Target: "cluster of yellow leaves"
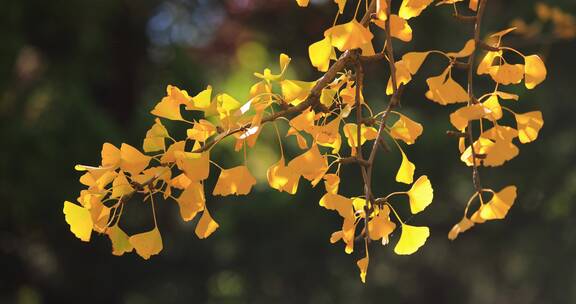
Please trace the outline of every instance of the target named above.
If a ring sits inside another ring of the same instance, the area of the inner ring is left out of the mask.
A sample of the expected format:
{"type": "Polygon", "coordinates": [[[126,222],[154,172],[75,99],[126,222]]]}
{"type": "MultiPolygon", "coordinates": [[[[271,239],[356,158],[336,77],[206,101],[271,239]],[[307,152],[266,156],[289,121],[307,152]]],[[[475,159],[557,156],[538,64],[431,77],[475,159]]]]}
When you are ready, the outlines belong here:
{"type": "MultiPolygon", "coordinates": [[[[286,77],[291,58],[285,54],[280,54],[277,73],[268,68],[254,74],[257,80],[249,89],[245,98],[239,100],[226,93],[214,94],[211,86],[192,96],[176,86],[168,85],[164,96],[150,112],[156,117],[143,141],[142,152],[126,143],[118,147],[107,142],[101,149],[101,164],[97,167],[77,165],[76,170],[84,172],[79,181],[87,188],[81,191],[76,203],[64,201],[63,213],[72,233],[83,241],[89,241],[93,232],[107,235],[111,242],[113,255],[134,251],[146,260],[164,249],[156,214],[155,199],[172,200],[178,205],[181,217],[185,222],[197,219],[195,233],[201,240],[208,237],[220,227],[208,210],[206,190],[212,164],[218,169],[216,183],[211,192],[211,196],[248,195],[256,184],[245,157],[243,164],[224,169],[211,158],[211,148],[228,138],[232,138],[235,151],[246,150],[255,146],[265,125],[278,123],[270,115],[287,108],[296,107],[317,96],[322,107],[308,107],[284,118],[289,122],[285,135],[274,125],[279,141],[280,159],[268,168],[266,176],[270,187],[281,192],[296,194],[301,179],[307,180],[313,188],[323,182],[325,193],[319,201],[320,206],[338,213],[342,220],[342,227],[331,235],[330,243],[343,242],[345,253],[352,254],[357,238],[364,238],[365,256],[357,260],[361,280],[365,283],[369,262],[368,241],[379,241],[386,246],[399,226],[399,237],[393,251],[399,255],[411,255],[424,245],[430,234],[429,227],[410,225],[400,217],[392,203],[405,203],[413,216],[425,210],[433,201],[433,188],[427,176],[423,175],[414,180],[416,165],[409,160],[401,145],[413,145],[423,132],[423,126],[402,113],[388,110],[375,115],[362,94],[362,84],[348,71],[338,74],[328,85],[318,88],[318,81],[305,81],[286,77]],[[386,145],[386,139],[394,143],[402,159],[394,180],[410,186],[406,191],[394,192],[379,198],[367,198],[368,194],[352,196],[339,192],[341,164],[345,159],[362,160],[361,149],[368,142],[386,145]],[[130,235],[121,227],[124,204],[149,204],[152,213],[153,229],[130,235]],[[180,140],[173,139],[162,120],[178,121],[187,125],[186,136],[180,140]],[[300,151],[290,160],[284,153],[282,135],[295,141],[300,151]],[[354,109],[361,117],[363,107],[371,113],[371,121],[348,117],[354,109]],[[394,197],[405,197],[403,202],[390,201],[394,197]],[[380,117],[396,117],[392,123],[380,117]]],[[[460,141],[461,160],[469,166],[500,166],[520,153],[513,141],[516,137],[522,143],[534,142],[543,123],[540,111],[519,114],[500,104],[500,100],[517,101],[519,96],[500,90],[502,86],[524,82],[527,89],[532,89],[546,78],[546,68],[538,55],[525,56],[516,50],[500,47],[501,37],[512,30],[505,30],[492,35],[488,43],[499,51],[489,51],[480,62],[476,71],[478,75],[488,75],[496,84],[495,89],[477,100],[452,77],[453,67],[478,51],[474,40],[467,41],[460,51],[452,52],[431,51],[406,53],[394,64],[397,86],[407,85],[430,54],[440,54],[450,62],[440,75],[427,78],[426,98],[441,105],[468,103],[450,114],[450,122],[460,132],[466,132],[473,122],[479,121],[481,133],[477,140],[467,146],[463,136],[460,141]],[[505,110],[516,119],[516,128],[499,124],[505,110]],[[504,57],[504,51],[521,56],[524,63],[509,64],[504,57]],[[484,131],[483,121],[493,125],[484,131]]],[[[403,0],[396,14],[390,13],[389,0],[376,0],[376,12],[367,24],[358,23],[355,14],[351,21],[334,25],[325,31],[323,39],[308,46],[311,64],[322,73],[328,71],[339,52],[361,49],[364,56],[375,55],[371,26],[389,31],[390,36],[404,42],[411,41],[413,33],[408,21],[420,15],[434,1],[430,0],[403,0]]],[[[489,220],[504,218],[516,198],[516,187],[509,186],[497,193],[489,189],[483,189],[472,196],[462,219],[448,234],[453,239],[476,224],[489,220]],[[480,198],[480,207],[469,217],[468,210],[474,198],[480,198]],[[492,199],[484,204],[482,192],[492,193],[492,199]]],[[[338,7],[337,16],[344,14],[347,0],[334,0],[338,7]]],[[[388,96],[397,91],[390,77],[385,90],[388,96]]],[[[478,10],[478,1],[470,0],[468,8],[474,11],[478,10]]],[[[463,0],[443,0],[435,4],[454,4],[463,0]]],[[[310,3],[306,0],[296,0],[298,5],[304,7],[310,3]]]]}
{"type": "Polygon", "coordinates": [[[560,39],[574,39],[576,36],[576,17],[573,15],[561,9],[560,7],[552,6],[542,2],[536,3],[534,8],[536,15],[538,18],[532,22],[528,23],[521,19],[514,19],[511,23],[512,26],[517,28],[516,33],[521,35],[529,39],[537,39],[542,35],[551,35],[555,38],[560,39]],[[541,33],[550,27],[551,29],[550,33],[541,33]]]}

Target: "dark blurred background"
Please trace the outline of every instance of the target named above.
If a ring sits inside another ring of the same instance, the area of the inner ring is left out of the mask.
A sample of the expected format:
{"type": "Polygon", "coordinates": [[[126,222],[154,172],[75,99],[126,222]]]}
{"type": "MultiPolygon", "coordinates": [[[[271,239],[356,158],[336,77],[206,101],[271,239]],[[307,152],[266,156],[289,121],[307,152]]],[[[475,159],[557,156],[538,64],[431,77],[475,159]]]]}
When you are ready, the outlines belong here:
{"type": "MultiPolygon", "coordinates": [[[[199,241],[194,234],[195,222],[182,222],[173,201],[158,205],[159,223],[164,242],[164,251],[147,262],[134,254],[113,257],[107,237],[94,235],[90,243],[81,242],[71,233],[62,213],[63,200],[75,200],[81,187],[73,167],[76,163],[99,164],[101,143],[128,143],[138,147],[154,118],[148,112],[165,93],[166,84],[174,84],[194,94],[210,84],[244,102],[255,71],[268,67],[276,69],[279,52],[293,57],[289,76],[312,80],[321,75],[309,66],[307,45],[321,39],[323,30],[331,25],[336,8],[332,1],[313,1],[309,9],[299,9],[293,0],[126,0],[74,1],[2,0],[0,12],[0,303],[357,303],[576,303],[576,148],[575,101],[576,42],[569,28],[559,31],[551,22],[540,22],[532,0],[489,0],[483,34],[506,28],[515,17],[526,22],[525,35],[509,35],[507,43],[525,53],[538,53],[547,61],[548,80],[531,92],[521,85],[507,90],[520,95],[520,101],[508,105],[519,112],[542,110],[546,122],[537,141],[520,147],[520,155],[501,168],[480,170],[484,184],[497,190],[512,183],[519,187],[518,199],[505,220],[479,225],[450,243],[446,233],[459,220],[472,188],[470,172],[459,160],[456,140],[444,134],[450,128],[448,115],[454,108],[441,107],[425,99],[425,78],[439,73],[445,63],[439,59],[428,60],[405,94],[402,111],[424,124],[426,130],[417,144],[405,150],[417,167],[417,175],[428,174],[435,188],[434,204],[409,222],[431,226],[431,237],[421,250],[412,256],[397,256],[392,252],[399,230],[392,237],[392,244],[385,247],[373,243],[367,285],[361,284],[355,262],[362,253],[346,255],[341,244],[331,245],[328,237],[342,224],[337,214],[318,207],[320,192],[301,182],[299,194],[292,196],[270,190],[265,181],[265,167],[278,159],[277,145],[273,133],[264,133],[258,147],[248,153],[259,184],[248,197],[209,197],[208,205],[221,227],[210,239],[199,241]]],[[[398,52],[429,49],[458,50],[469,37],[471,29],[452,20],[450,7],[431,7],[413,21],[414,43],[395,45],[398,52]]],[[[375,188],[380,194],[408,188],[392,181],[400,156],[391,154],[379,157],[375,188]]],[[[366,98],[378,108],[384,105],[385,66],[368,67],[366,98]]],[[[345,192],[359,194],[360,186],[355,168],[344,170],[345,192]]],[[[568,14],[576,14],[574,0],[546,1],[568,14]]],[[[213,157],[229,163],[236,156],[219,147],[213,157]]],[[[476,93],[488,90],[487,81],[477,80],[476,93]]],[[[128,214],[137,217],[150,211],[134,209],[128,214]]],[[[287,143],[292,155],[298,151],[291,138],[287,143]]]]}

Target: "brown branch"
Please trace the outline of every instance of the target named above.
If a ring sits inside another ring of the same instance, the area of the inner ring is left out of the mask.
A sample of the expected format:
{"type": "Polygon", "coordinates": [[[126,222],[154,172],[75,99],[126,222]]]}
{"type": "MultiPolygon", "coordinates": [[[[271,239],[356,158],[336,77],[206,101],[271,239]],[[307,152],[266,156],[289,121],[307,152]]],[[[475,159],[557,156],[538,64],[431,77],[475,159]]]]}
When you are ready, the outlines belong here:
{"type": "MultiPolygon", "coordinates": [[[[474,186],[477,192],[481,194],[482,187],[480,179],[479,169],[476,161],[478,156],[474,148],[474,141],[472,131],[472,122],[469,120],[466,130],[467,137],[469,142],[472,153],[473,168],[472,177],[474,186]]],[[[478,48],[476,48],[468,58],[467,85],[467,92],[469,97],[468,106],[472,105],[476,99],[474,96],[473,87],[473,68],[476,55],[478,48]]],[[[481,46],[480,34],[481,26],[487,0],[480,0],[475,22],[474,25],[474,39],[477,44],[481,46]]]]}

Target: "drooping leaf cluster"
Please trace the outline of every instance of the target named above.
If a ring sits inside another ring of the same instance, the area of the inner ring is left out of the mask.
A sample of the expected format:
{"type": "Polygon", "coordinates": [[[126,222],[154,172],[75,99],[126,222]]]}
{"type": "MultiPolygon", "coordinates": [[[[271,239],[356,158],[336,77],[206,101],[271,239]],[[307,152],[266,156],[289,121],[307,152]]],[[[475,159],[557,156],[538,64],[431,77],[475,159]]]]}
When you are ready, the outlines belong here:
{"type": "MultiPolygon", "coordinates": [[[[81,191],[76,203],[64,202],[64,214],[72,232],[83,241],[89,241],[93,232],[107,235],[112,244],[112,253],[117,256],[134,250],[145,260],[161,252],[163,245],[159,226],[156,220],[155,198],[171,199],[177,203],[183,220],[188,221],[198,217],[195,233],[200,238],[207,238],[220,227],[209,211],[206,192],[212,196],[248,195],[256,182],[245,156],[257,143],[262,130],[271,127],[278,137],[280,158],[267,169],[268,185],[278,191],[296,194],[303,180],[324,193],[318,205],[338,214],[342,220],[341,228],[330,235],[330,243],[342,242],[346,253],[353,254],[357,241],[364,240],[363,256],[358,259],[361,281],[365,282],[369,261],[369,243],[375,240],[386,246],[393,232],[399,230],[394,252],[400,255],[413,254],[424,245],[430,234],[429,227],[409,225],[392,204],[408,204],[411,215],[421,213],[432,203],[434,190],[428,176],[416,173],[416,165],[410,161],[406,147],[414,145],[424,129],[422,124],[395,110],[414,76],[428,57],[439,56],[446,59],[446,66],[437,74],[427,77],[428,90],[423,98],[444,106],[459,106],[449,116],[458,144],[462,162],[472,168],[475,191],[466,206],[462,220],[447,235],[452,240],[476,224],[505,217],[516,199],[516,186],[510,185],[497,192],[481,185],[478,168],[500,166],[519,154],[517,143],[525,144],[535,140],[543,123],[541,111],[518,113],[511,109],[520,96],[507,92],[506,87],[524,82],[526,89],[533,89],[546,78],[546,69],[539,55],[526,55],[502,44],[502,37],[515,29],[508,29],[489,35],[486,40],[479,39],[481,21],[487,0],[471,0],[466,3],[470,16],[461,16],[458,0],[437,1],[436,5],[451,4],[457,17],[474,24],[471,39],[462,43],[462,49],[451,52],[432,50],[405,53],[401,56],[394,53],[393,39],[405,44],[412,40],[411,19],[419,16],[432,4],[433,0],[403,0],[398,11],[392,14],[390,0],[358,1],[352,20],[335,24],[324,31],[323,38],[308,47],[311,65],[325,74],[314,82],[286,77],[291,58],[283,53],[279,57],[279,67],[254,73],[256,81],[248,90],[247,98],[239,100],[225,93],[215,93],[210,86],[191,97],[187,91],[168,84],[166,96],[159,101],[151,112],[156,118],[145,137],[141,150],[124,143],[117,147],[107,142],[102,146],[100,166],[77,165],[75,169],[84,172],[79,181],[88,188],[81,191]],[[378,149],[401,155],[401,161],[397,166],[395,181],[401,184],[399,191],[386,194],[373,191],[372,173],[378,149]],[[388,63],[390,78],[382,81],[382,96],[390,96],[384,111],[375,114],[371,107],[376,103],[363,96],[364,76],[363,65],[380,60],[388,63]],[[144,198],[143,203],[149,205],[153,216],[154,229],[129,236],[122,228],[123,208],[136,194],[144,198]],[[244,162],[224,169],[211,156],[211,149],[227,139],[234,140],[234,152],[244,153],[244,162]],[[359,166],[364,186],[352,197],[339,192],[341,167],[350,164],[359,166]],[[494,89],[477,97],[473,85],[473,77],[486,77],[494,81],[494,89]],[[185,136],[172,136],[162,120],[178,121],[188,126],[185,136]],[[283,138],[296,141],[301,153],[290,160],[284,153],[283,138]],[[376,35],[384,36],[386,43],[381,50],[372,43],[376,35]],[[211,174],[219,176],[213,189],[207,189],[206,181],[211,174]],[[459,83],[452,77],[457,72],[468,76],[466,85],[459,83]],[[516,125],[505,126],[502,119],[509,114],[514,118],[516,125]],[[289,127],[284,135],[278,126],[281,122],[289,127]],[[470,207],[477,198],[480,206],[473,212],[470,207]],[[187,120],[191,112],[202,119],[187,120]],[[358,12],[364,10],[364,18],[358,18],[358,12]],[[393,142],[393,150],[385,142],[393,142]]],[[[338,7],[337,18],[347,9],[346,0],[335,0],[338,7]]],[[[296,0],[299,6],[308,6],[308,1],[296,0]]]]}

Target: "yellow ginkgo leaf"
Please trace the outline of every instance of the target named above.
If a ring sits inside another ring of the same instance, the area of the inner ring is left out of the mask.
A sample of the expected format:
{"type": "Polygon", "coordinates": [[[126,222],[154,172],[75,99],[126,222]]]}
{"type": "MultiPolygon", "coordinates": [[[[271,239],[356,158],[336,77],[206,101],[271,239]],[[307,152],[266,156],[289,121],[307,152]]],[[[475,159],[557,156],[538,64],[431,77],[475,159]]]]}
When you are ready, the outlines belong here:
{"type": "Polygon", "coordinates": [[[408,53],[407,53],[402,56],[402,60],[405,64],[408,70],[412,75],[416,74],[422,64],[427,57],[430,52],[410,52],[408,53]]]}
{"type": "Polygon", "coordinates": [[[112,193],[109,198],[119,198],[125,195],[127,195],[133,192],[134,190],[127,179],[123,171],[120,171],[120,172],[116,177],[113,182],[112,193]]]}
{"type": "Polygon", "coordinates": [[[459,234],[464,232],[471,228],[475,225],[473,221],[465,217],[461,219],[461,221],[454,225],[448,234],[448,238],[451,240],[455,240],[458,236],[459,234]]]}
{"type": "Polygon", "coordinates": [[[256,184],[256,180],[249,171],[246,166],[242,165],[229,169],[223,169],[221,172],[215,187],[213,191],[213,195],[221,195],[223,196],[235,194],[238,195],[245,195],[249,193],[252,187],[252,186],[256,184]]]}
{"type": "Polygon", "coordinates": [[[185,141],[177,141],[179,142],[175,142],[169,146],[167,150],[162,156],[160,161],[163,163],[167,164],[176,162],[176,152],[183,152],[185,147],[186,143],[185,141]]]}
{"type": "Polygon", "coordinates": [[[508,186],[496,193],[494,195],[491,200],[480,208],[480,217],[485,220],[503,219],[506,215],[513,204],[516,198],[516,187],[512,185],[513,186],[508,186]]]}
{"type": "Polygon", "coordinates": [[[455,128],[462,131],[467,127],[469,121],[473,120],[477,120],[481,119],[491,113],[489,109],[483,106],[483,104],[472,104],[474,105],[465,106],[461,108],[450,114],[450,121],[455,128]]]}
{"type": "Polygon", "coordinates": [[[186,91],[181,90],[174,86],[168,85],[167,88],[167,96],[162,99],[154,108],[150,113],[156,116],[161,117],[172,120],[181,120],[183,119],[180,112],[180,105],[190,105],[190,101],[191,99],[186,91]]]}
{"type": "Polygon", "coordinates": [[[197,181],[193,181],[195,182],[190,182],[181,194],[176,201],[178,204],[180,209],[180,213],[183,220],[186,221],[192,220],[196,215],[200,211],[204,210],[205,206],[205,198],[203,185],[197,181]]]}
{"type": "Polygon", "coordinates": [[[384,21],[387,19],[387,10],[388,6],[387,1],[389,0],[376,0],[376,16],[379,20],[384,21]]]}
{"type": "Polygon", "coordinates": [[[397,182],[405,183],[406,184],[411,184],[413,181],[413,177],[415,169],[415,165],[409,161],[407,157],[404,152],[401,151],[402,156],[402,160],[401,165],[397,173],[396,178],[395,178],[397,182]]]}
{"type": "Polygon", "coordinates": [[[189,179],[193,181],[198,181],[205,180],[209,175],[210,163],[209,156],[209,152],[196,153],[188,152],[176,151],[175,153],[176,161],[178,168],[184,172],[189,179]]]}
{"type": "Polygon", "coordinates": [[[204,111],[210,108],[212,100],[211,98],[212,94],[212,88],[209,84],[206,89],[202,91],[195,96],[191,98],[191,103],[185,108],[188,110],[197,110],[204,111]]]}
{"type": "Polygon", "coordinates": [[[389,216],[390,212],[390,208],[386,205],[380,210],[378,212],[368,223],[369,235],[372,240],[382,240],[382,245],[388,244],[389,240],[389,235],[393,232],[396,227],[395,223],[391,221],[389,216]]]}
{"type": "MultiPolygon", "coordinates": [[[[358,129],[357,124],[353,123],[346,123],[343,128],[344,133],[347,139],[348,145],[352,148],[358,147],[358,141],[357,139],[358,135],[357,131],[358,129]]],[[[362,145],[368,140],[374,140],[377,135],[377,130],[373,127],[368,127],[361,124],[360,145],[362,145]]],[[[355,149],[352,150],[353,155],[355,155],[355,149]]]]}
{"type": "Polygon", "coordinates": [[[119,166],[120,165],[121,157],[120,149],[109,143],[104,143],[102,147],[101,153],[101,157],[102,159],[101,163],[103,167],[110,167],[113,169],[119,166]]]}
{"type": "MultiPolygon", "coordinates": [[[[400,87],[400,85],[406,84],[410,82],[412,78],[411,73],[408,67],[408,63],[402,60],[400,60],[395,62],[396,79],[398,88],[400,87]]],[[[391,95],[394,91],[393,89],[392,78],[390,77],[388,81],[386,89],[386,93],[387,95],[391,95]]]]}
{"type": "Polygon", "coordinates": [[[195,229],[195,233],[200,239],[204,239],[210,236],[213,232],[219,228],[219,224],[213,220],[207,209],[205,209],[195,229]]]}
{"type": "Polygon", "coordinates": [[[409,145],[414,144],[417,138],[422,134],[423,130],[422,125],[412,120],[406,116],[402,114],[398,114],[400,118],[394,123],[390,129],[390,134],[393,138],[402,140],[409,145]]]}
{"type": "Polygon", "coordinates": [[[500,105],[497,94],[495,94],[490,96],[487,100],[482,103],[483,107],[489,111],[489,112],[486,116],[486,118],[492,121],[498,120],[501,119],[503,114],[501,105],[500,105]]]}
{"type": "Polygon", "coordinates": [[[340,177],[336,174],[327,174],[323,177],[325,186],[327,193],[336,194],[338,193],[339,186],[340,182],[340,177]]]}
{"type": "Polygon", "coordinates": [[[369,29],[365,27],[356,20],[353,20],[348,23],[337,25],[326,30],[324,35],[330,38],[332,45],[342,51],[360,48],[372,40],[373,36],[369,29]]]}
{"type": "Polygon", "coordinates": [[[431,184],[429,180],[426,175],[423,175],[413,184],[411,188],[407,193],[409,200],[410,207],[412,215],[418,213],[422,211],[432,202],[433,198],[433,189],[431,184]]]}
{"type": "Polygon", "coordinates": [[[471,55],[474,52],[475,48],[475,43],[473,39],[469,39],[466,43],[462,50],[461,50],[457,52],[450,52],[446,53],[447,56],[457,58],[467,57],[471,55]]]}
{"type": "Polygon", "coordinates": [[[151,159],[151,157],[145,155],[139,151],[135,148],[127,144],[123,143],[120,148],[121,156],[121,162],[120,166],[123,171],[128,172],[132,175],[137,175],[147,167],[151,159]]]}
{"type": "Polygon", "coordinates": [[[311,89],[315,84],[315,82],[309,82],[294,80],[284,80],[280,82],[281,86],[282,94],[285,101],[293,105],[297,105],[305,100],[309,94],[311,89]]]}
{"type": "Polygon", "coordinates": [[[327,157],[321,154],[316,144],[314,144],[308,151],[302,154],[291,160],[288,164],[288,169],[310,181],[315,186],[322,178],[328,169],[327,157]]]}
{"type": "Polygon", "coordinates": [[[223,93],[216,96],[216,108],[218,113],[221,120],[224,120],[228,118],[237,110],[243,105],[231,96],[225,93],[223,93]]]}
{"type": "Polygon", "coordinates": [[[394,252],[399,255],[409,255],[415,253],[420,247],[424,245],[426,241],[430,234],[428,227],[423,227],[411,226],[406,224],[402,224],[402,230],[400,238],[394,249],[394,252]]]}
{"type": "Polygon", "coordinates": [[[325,37],[325,38],[321,40],[310,45],[308,50],[309,52],[309,57],[312,64],[315,67],[321,72],[326,72],[328,69],[330,61],[334,54],[334,50],[329,37],[325,37]]]}
{"type": "Polygon", "coordinates": [[[91,214],[89,210],[85,208],[75,204],[68,201],[64,201],[63,213],[64,213],[66,222],[70,225],[70,229],[73,234],[81,240],[87,242],[90,240],[92,229],[93,231],[93,223],[91,214]]]}
{"type": "Polygon", "coordinates": [[[524,76],[524,65],[520,64],[509,64],[505,63],[505,64],[494,66],[489,67],[489,73],[493,80],[503,85],[516,84],[521,82],[524,76]]]}
{"type": "Polygon", "coordinates": [[[477,11],[479,2],[479,0],[470,0],[469,3],[469,9],[473,11],[477,11]]]}
{"type": "Polygon", "coordinates": [[[140,255],[145,260],[149,259],[153,255],[155,255],[161,252],[163,248],[162,238],[160,233],[157,227],[156,227],[150,231],[137,234],[133,235],[129,238],[129,243],[133,246],[139,256],[140,255]]]}
{"type": "Polygon", "coordinates": [[[193,128],[187,130],[187,137],[190,139],[202,142],[205,142],[208,138],[216,133],[216,127],[209,121],[202,119],[201,118],[198,122],[194,123],[193,128]]]}
{"type": "Polygon", "coordinates": [[[519,133],[519,139],[521,143],[528,143],[534,141],[538,136],[539,131],[544,124],[542,114],[540,111],[534,111],[521,114],[515,114],[517,124],[517,128],[519,133]]]}
{"type": "Polygon", "coordinates": [[[121,256],[125,253],[133,251],[133,247],[129,241],[129,237],[117,224],[111,227],[106,230],[106,234],[107,234],[112,244],[112,254],[117,256],[121,256]]]}
{"type": "Polygon", "coordinates": [[[477,70],[477,74],[480,75],[484,74],[488,74],[490,73],[490,69],[493,65],[494,59],[498,58],[502,56],[502,51],[498,50],[500,51],[491,51],[487,52],[479,64],[477,70]]]}
{"type": "Polygon", "coordinates": [[[319,200],[319,205],[329,210],[334,210],[338,212],[340,216],[344,218],[348,217],[353,216],[352,199],[336,194],[331,193],[327,193],[319,200]]]}
{"type": "Polygon", "coordinates": [[[338,6],[339,14],[343,14],[344,10],[347,0],[334,0],[334,1],[338,6]]]}
{"type": "Polygon", "coordinates": [[[348,254],[352,253],[354,248],[355,234],[356,226],[356,222],[355,218],[352,216],[350,217],[345,217],[343,221],[342,230],[342,239],[346,245],[345,250],[346,253],[348,254]]]}
{"type": "Polygon", "coordinates": [[[427,98],[440,104],[444,105],[461,102],[467,102],[469,99],[468,93],[455,81],[448,75],[450,68],[449,66],[442,74],[437,76],[431,77],[426,80],[429,88],[425,95],[427,98]]]}
{"type": "MultiPolygon", "coordinates": [[[[412,30],[407,21],[397,15],[390,15],[390,24],[391,30],[390,32],[391,36],[405,42],[412,41],[412,30]]],[[[371,21],[382,29],[386,30],[386,24],[383,20],[375,19],[371,21]]]]}
{"type": "Polygon", "coordinates": [[[307,7],[309,3],[309,0],[296,0],[297,4],[301,7],[307,7]]]}
{"type": "Polygon", "coordinates": [[[411,18],[419,16],[423,10],[427,8],[434,0],[403,0],[401,5],[399,11],[398,15],[402,18],[407,20],[411,18]]]}
{"type": "Polygon", "coordinates": [[[144,140],[143,147],[144,152],[148,152],[165,151],[165,138],[169,136],[168,132],[164,126],[161,122],[159,118],[156,118],[153,126],[147,131],[146,136],[144,140]]]}
{"type": "Polygon", "coordinates": [[[297,190],[300,176],[296,174],[285,166],[285,161],[283,156],[279,161],[271,166],[267,171],[267,177],[270,187],[282,192],[283,191],[287,192],[291,194],[295,194],[297,190]]]}
{"type": "Polygon", "coordinates": [[[362,282],[364,283],[366,282],[366,278],[369,262],[369,257],[367,254],[367,256],[357,261],[357,265],[360,271],[360,277],[362,282]]]}
{"type": "Polygon", "coordinates": [[[532,89],[545,80],[547,73],[546,68],[541,58],[537,55],[530,55],[525,57],[524,56],[525,62],[524,68],[525,80],[525,85],[527,89],[532,89]]]}

